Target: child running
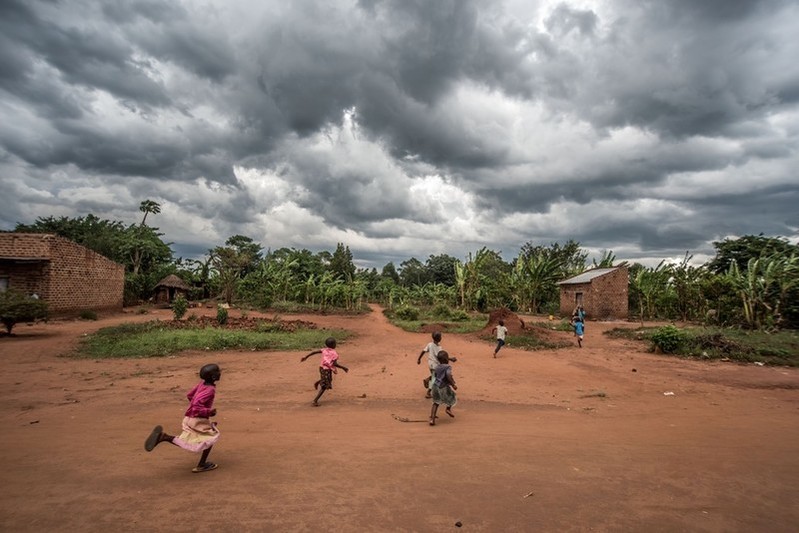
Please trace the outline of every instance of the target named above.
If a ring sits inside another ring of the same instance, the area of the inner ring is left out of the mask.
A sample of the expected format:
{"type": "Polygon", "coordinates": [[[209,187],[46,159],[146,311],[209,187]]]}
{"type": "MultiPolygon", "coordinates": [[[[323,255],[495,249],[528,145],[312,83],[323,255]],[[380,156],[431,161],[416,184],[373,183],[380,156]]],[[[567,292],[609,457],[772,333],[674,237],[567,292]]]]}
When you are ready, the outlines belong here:
{"type": "MultiPolygon", "coordinates": [[[[432,333],[432,341],[425,346],[420,353],[417,359],[417,364],[421,364],[422,356],[427,352],[427,362],[430,375],[423,379],[423,384],[426,390],[426,394],[425,398],[431,398],[433,381],[435,378],[434,372],[439,363],[438,359],[438,355],[442,348],[440,344],[442,339],[442,333],[437,331],[432,333]]],[[[449,359],[454,362],[458,360],[454,357],[449,359]]]]}
{"type": "Polygon", "coordinates": [[[578,316],[573,318],[573,326],[575,334],[577,338],[579,348],[582,347],[582,343],[584,335],[584,323],[582,319],[578,316]]]}
{"type": "Polygon", "coordinates": [[[202,367],[199,374],[202,381],[186,394],[190,404],[185,414],[182,424],[182,432],[180,436],[172,436],[163,432],[162,426],[156,426],[146,440],[144,446],[146,451],[151,452],[160,442],[167,442],[191,452],[202,452],[201,458],[192,472],[199,473],[217,469],[217,464],[206,461],[212,447],[217,441],[220,435],[216,423],[210,421],[210,417],[216,416],[217,412],[213,405],[215,394],[215,383],[221,379],[221,370],[217,364],[209,364],[202,367]]]}
{"type": "Polygon", "coordinates": [[[302,363],[311,356],[317,354],[321,354],[321,358],[319,370],[320,374],[320,379],[314,385],[314,389],[320,389],[318,393],[311,404],[315,407],[319,407],[319,400],[326,390],[332,389],[333,374],[337,372],[337,368],[341,368],[348,373],[348,368],[339,364],[338,361],[339,356],[335,349],[336,347],[336,340],[332,337],[328,337],[325,342],[325,348],[313,351],[300,359],[302,363]]]}
{"type": "Polygon", "coordinates": [[[497,344],[492,357],[496,358],[499,351],[506,343],[505,338],[508,330],[504,325],[504,320],[499,320],[497,325],[492,329],[492,333],[496,333],[497,344]]]}
{"type": "Polygon", "coordinates": [[[457,402],[457,398],[454,391],[457,390],[457,386],[452,375],[452,370],[450,365],[448,364],[450,360],[446,351],[442,350],[438,353],[438,361],[439,363],[434,372],[434,377],[432,389],[432,405],[429,424],[434,427],[438,408],[441,403],[446,404],[446,414],[454,418],[455,416],[451,409],[457,402]]]}

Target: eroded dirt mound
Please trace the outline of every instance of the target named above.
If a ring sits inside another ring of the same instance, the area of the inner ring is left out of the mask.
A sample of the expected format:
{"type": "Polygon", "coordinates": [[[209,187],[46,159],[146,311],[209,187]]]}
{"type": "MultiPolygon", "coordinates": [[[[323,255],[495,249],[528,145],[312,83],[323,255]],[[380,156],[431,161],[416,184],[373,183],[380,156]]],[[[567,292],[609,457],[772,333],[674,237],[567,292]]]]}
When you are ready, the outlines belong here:
{"type": "Polygon", "coordinates": [[[504,307],[492,311],[489,315],[488,323],[483,330],[486,333],[490,333],[496,325],[498,325],[499,320],[503,320],[509,334],[514,335],[523,333],[527,329],[523,320],[517,315],[509,309],[504,307]]]}

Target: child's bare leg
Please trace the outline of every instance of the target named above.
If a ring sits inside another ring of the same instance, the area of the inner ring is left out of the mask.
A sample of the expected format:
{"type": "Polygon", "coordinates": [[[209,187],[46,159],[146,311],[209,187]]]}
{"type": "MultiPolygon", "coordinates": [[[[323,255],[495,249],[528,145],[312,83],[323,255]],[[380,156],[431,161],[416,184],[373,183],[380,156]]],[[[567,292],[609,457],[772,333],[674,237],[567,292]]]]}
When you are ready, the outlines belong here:
{"type": "Polygon", "coordinates": [[[433,403],[432,405],[430,418],[429,423],[429,425],[434,426],[435,424],[436,415],[437,411],[439,405],[437,403],[433,403]]]}
{"type": "Polygon", "coordinates": [[[217,465],[214,463],[207,461],[208,456],[212,448],[211,446],[203,451],[200,459],[196,467],[192,469],[192,472],[197,473],[204,472],[216,469],[217,465]]]}
{"type": "Polygon", "coordinates": [[[451,409],[452,409],[451,406],[447,406],[445,410],[446,414],[449,416],[454,418],[455,416],[451,409]]]}
{"type": "Polygon", "coordinates": [[[319,404],[319,400],[326,390],[327,390],[326,387],[322,386],[317,395],[314,399],[312,403],[313,406],[318,406],[319,404]]]}
{"type": "Polygon", "coordinates": [[[209,447],[202,452],[201,457],[198,463],[197,467],[202,467],[206,465],[208,456],[209,455],[212,448],[213,447],[209,447]]]}

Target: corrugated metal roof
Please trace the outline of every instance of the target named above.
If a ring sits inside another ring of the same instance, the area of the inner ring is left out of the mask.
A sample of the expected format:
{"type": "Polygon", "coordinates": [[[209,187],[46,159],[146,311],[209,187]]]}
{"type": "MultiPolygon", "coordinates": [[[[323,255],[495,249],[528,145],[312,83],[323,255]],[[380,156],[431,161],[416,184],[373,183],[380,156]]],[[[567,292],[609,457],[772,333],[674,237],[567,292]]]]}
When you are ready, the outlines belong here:
{"type": "Polygon", "coordinates": [[[588,283],[598,277],[605,275],[618,269],[618,266],[613,268],[600,268],[587,271],[568,279],[558,282],[558,285],[567,284],[577,284],[588,283]]]}

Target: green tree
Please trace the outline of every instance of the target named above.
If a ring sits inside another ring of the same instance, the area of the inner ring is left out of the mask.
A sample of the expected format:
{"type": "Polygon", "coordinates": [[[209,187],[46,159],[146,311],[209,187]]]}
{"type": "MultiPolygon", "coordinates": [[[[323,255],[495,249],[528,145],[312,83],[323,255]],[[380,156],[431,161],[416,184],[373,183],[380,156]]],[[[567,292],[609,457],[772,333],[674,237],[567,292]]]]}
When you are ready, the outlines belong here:
{"type": "Polygon", "coordinates": [[[639,316],[642,322],[646,318],[653,318],[656,313],[655,302],[667,291],[671,272],[670,268],[663,260],[654,268],[650,268],[644,267],[631,269],[630,272],[635,272],[634,277],[630,277],[630,286],[637,294],[639,305],[639,316]]]}
{"type": "Polygon", "coordinates": [[[595,259],[592,260],[593,268],[613,268],[616,260],[616,257],[612,250],[603,250],[599,262],[595,259]]]}
{"type": "Polygon", "coordinates": [[[426,275],[425,277],[428,282],[445,284],[451,286],[455,285],[455,275],[454,264],[458,261],[456,258],[446,254],[430,255],[425,264],[426,275]]]}
{"type": "Polygon", "coordinates": [[[355,274],[356,268],[353,262],[353,256],[349,248],[342,243],[338,243],[335,252],[333,253],[328,267],[330,272],[338,279],[345,280],[351,280],[355,274]]]}
{"type": "Polygon", "coordinates": [[[400,263],[400,281],[403,286],[408,287],[414,285],[418,285],[420,286],[427,282],[427,273],[422,263],[414,257],[400,263]]]}
{"type": "Polygon", "coordinates": [[[400,284],[400,277],[393,262],[388,262],[383,268],[381,272],[381,277],[390,279],[396,284],[400,284]]]}
{"type": "Polygon", "coordinates": [[[552,243],[548,246],[535,245],[531,242],[526,243],[521,247],[520,255],[527,258],[532,257],[538,257],[545,260],[552,259],[561,266],[562,276],[566,278],[582,273],[585,269],[588,253],[582,250],[579,243],[571,239],[564,244],[556,243],[552,243]]]}
{"type": "Polygon", "coordinates": [[[218,284],[222,295],[226,303],[231,305],[236,295],[236,290],[244,272],[252,266],[252,255],[247,251],[241,251],[237,248],[232,246],[219,246],[209,251],[210,258],[216,275],[216,280],[218,284]]]}
{"type": "Polygon", "coordinates": [[[148,214],[158,214],[161,212],[161,208],[160,204],[154,201],[148,199],[140,202],[139,210],[144,213],[140,226],[145,226],[146,219],[148,214]]]}
{"type": "Polygon", "coordinates": [[[564,258],[557,254],[547,254],[542,250],[538,250],[532,255],[520,255],[515,262],[513,280],[523,306],[533,313],[541,312],[541,302],[553,300],[555,294],[558,290],[556,283],[563,277],[564,266],[562,262],[564,258]]]}
{"type": "Polygon", "coordinates": [[[676,309],[683,321],[693,320],[702,315],[705,308],[705,302],[702,297],[702,281],[707,271],[704,266],[696,267],[689,264],[693,257],[687,251],[682,261],[678,264],[671,267],[671,284],[675,292],[676,298],[676,309]]]}
{"type": "Polygon", "coordinates": [[[83,217],[39,217],[33,224],[27,225],[18,223],[13,231],[20,233],[45,233],[54,234],[65,238],[82,245],[106,257],[119,263],[127,264],[127,259],[125,254],[120,248],[121,243],[126,239],[127,229],[123,223],[118,221],[101,220],[94,215],[90,214],[83,217]]]}
{"type": "Polygon", "coordinates": [[[757,236],[749,235],[734,239],[728,239],[712,243],[716,249],[716,256],[708,263],[707,268],[712,272],[719,274],[726,274],[729,270],[732,263],[735,262],[739,271],[745,271],[750,259],[775,255],[786,256],[799,255],[799,246],[792,244],[782,237],[765,237],[762,233],[757,236]]]}

